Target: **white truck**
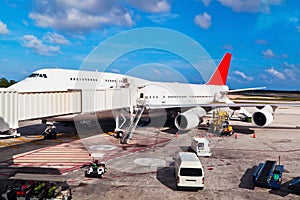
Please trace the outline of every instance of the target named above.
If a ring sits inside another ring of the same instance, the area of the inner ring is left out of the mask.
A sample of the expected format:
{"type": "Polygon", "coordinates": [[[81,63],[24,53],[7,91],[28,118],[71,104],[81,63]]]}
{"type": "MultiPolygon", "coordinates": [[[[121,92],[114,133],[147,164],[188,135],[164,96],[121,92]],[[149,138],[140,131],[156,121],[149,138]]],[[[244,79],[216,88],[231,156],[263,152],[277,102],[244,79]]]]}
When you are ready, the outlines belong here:
{"type": "Polygon", "coordinates": [[[191,144],[191,148],[197,155],[198,156],[210,157],[211,155],[211,153],[209,145],[209,141],[205,138],[201,138],[193,137],[192,140],[191,144]]]}
{"type": "Polygon", "coordinates": [[[177,183],[177,189],[186,188],[204,189],[204,171],[201,163],[199,159],[196,155],[195,153],[187,152],[179,152],[175,157],[175,175],[177,183]]]}

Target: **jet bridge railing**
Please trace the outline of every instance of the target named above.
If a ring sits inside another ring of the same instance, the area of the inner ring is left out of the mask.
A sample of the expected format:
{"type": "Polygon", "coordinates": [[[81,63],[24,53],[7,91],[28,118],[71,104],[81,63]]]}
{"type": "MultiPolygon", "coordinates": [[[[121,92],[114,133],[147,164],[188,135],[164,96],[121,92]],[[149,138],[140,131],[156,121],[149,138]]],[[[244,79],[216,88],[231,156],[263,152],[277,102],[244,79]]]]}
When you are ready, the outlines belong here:
{"type": "Polygon", "coordinates": [[[0,132],[2,132],[6,131],[10,128],[18,128],[18,119],[17,121],[18,115],[18,110],[16,109],[18,105],[17,104],[18,93],[15,91],[0,91],[0,132]]]}
{"type": "Polygon", "coordinates": [[[24,93],[20,93],[16,91],[2,90],[0,93],[0,132],[6,131],[10,129],[14,129],[18,128],[18,122],[25,120],[37,119],[55,116],[64,115],[70,114],[81,113],[82,105],[81,107],[82,101],[81,91],[77,90],[72,91],[52,92],[40,92],[24,93]]]}
{"type": "Polygon", "coordinates": [[[125,108],[129,107],[134,94],[132,94],[130,88],[120,88],[122,89],[108,88],[110,89],[96,90],[76,90],[60,91],[38,92],[21,92],[5,90],[0,91],[0,133],[12,129],[18,129],[18,122],[21,121],[46,118],[64,115],[76,114],[92,112],[125,108]]]}
{"type": "Polygon", "coordinates": [[[65,92],[54,92],[32,93],[19,93],[18,98],[18,119],[19,121],[31,119],[36,119],[50,116],[67,115],[65,114],[81,113],[81,91],[67,91],[65,92]]]}

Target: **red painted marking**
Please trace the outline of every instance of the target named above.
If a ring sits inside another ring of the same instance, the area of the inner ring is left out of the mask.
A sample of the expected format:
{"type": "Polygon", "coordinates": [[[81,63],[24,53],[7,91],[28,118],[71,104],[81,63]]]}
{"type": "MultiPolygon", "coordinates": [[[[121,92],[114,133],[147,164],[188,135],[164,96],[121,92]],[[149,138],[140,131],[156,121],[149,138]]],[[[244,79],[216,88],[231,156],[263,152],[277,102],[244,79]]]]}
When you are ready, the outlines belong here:
{"type": "Polygon", "coordinates": [[[77,182],[77,180],[69,180],[71,179],[67,180],[67,182],[73,183],[71,182],[77,182]]]}
{"type": "Polygon", "coordinates": [[[231,54],[227,52],[221,61],[218,67],[207,83],[207,85],[226,85],[228,73],[230,65],[231,57],[232,56],[231,54]]]}
{"type": "Polygon", "coordinates": [[[208,170],[214,170],[214,168],[213,167],[209,167],[208,170]]]}

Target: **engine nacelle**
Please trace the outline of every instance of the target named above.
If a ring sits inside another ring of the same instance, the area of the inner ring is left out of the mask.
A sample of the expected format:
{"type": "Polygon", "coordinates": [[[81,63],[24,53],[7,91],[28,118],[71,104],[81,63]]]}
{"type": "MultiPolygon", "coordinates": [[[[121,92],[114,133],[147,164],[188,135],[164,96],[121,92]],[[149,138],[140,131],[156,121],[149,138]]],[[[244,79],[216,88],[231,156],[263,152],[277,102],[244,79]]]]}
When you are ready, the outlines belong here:
{"type": "Polygon", "coordinates": [[[187,111],[176,116],[175,121],[175,125],[179,130],[183,130],[190,129],[196,127],[197,127],[200,122],[200,118],[204,116],[206,113],[206,112],[203,108],[199,107],[195,107],[187,111]]]}
{"type": "Polygon", "coordinates": [[[273,116],[273,108],[270,106],[268,105],[264,107],[260,110],[257,110],[257,111],[253,113],[252,118],[253,123],[258,126],[262,127],[270,125],[273,121],[274,117],[273,116]]]}

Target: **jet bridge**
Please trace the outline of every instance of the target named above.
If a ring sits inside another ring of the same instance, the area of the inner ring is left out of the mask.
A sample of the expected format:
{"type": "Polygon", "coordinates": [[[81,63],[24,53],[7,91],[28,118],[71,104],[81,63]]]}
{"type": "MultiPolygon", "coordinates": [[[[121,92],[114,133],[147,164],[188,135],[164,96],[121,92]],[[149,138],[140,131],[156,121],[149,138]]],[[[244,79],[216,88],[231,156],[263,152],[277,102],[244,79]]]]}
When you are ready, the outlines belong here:
{"type": "Polygon", "coordinates": [[[20,121],[45,118],[47,117],[71,114],[80,113],[82,109],[81,104],[81,91],[74,91],[52,92],[20,93],[16,91],[2,90],[4,91],[0,91],[0,132],[6,131],[10,129],[14,129],[18,128],[18,122],[20,121]]]}
{"type": "Polygon", "coordinates": [[[96,90],[72,90],[64,91],[42,92],[22,92],[6,90],[0,90],[0,133],[9,130],[16,130],[18,127],[18,122],[21,121],[46,118],[58,116],[76,114],[100,111],[123,108],[128,107],[133,104],[134,98],[132,98],[133,94],[129,88],[108,88],[110,89],[96,90]]]}

